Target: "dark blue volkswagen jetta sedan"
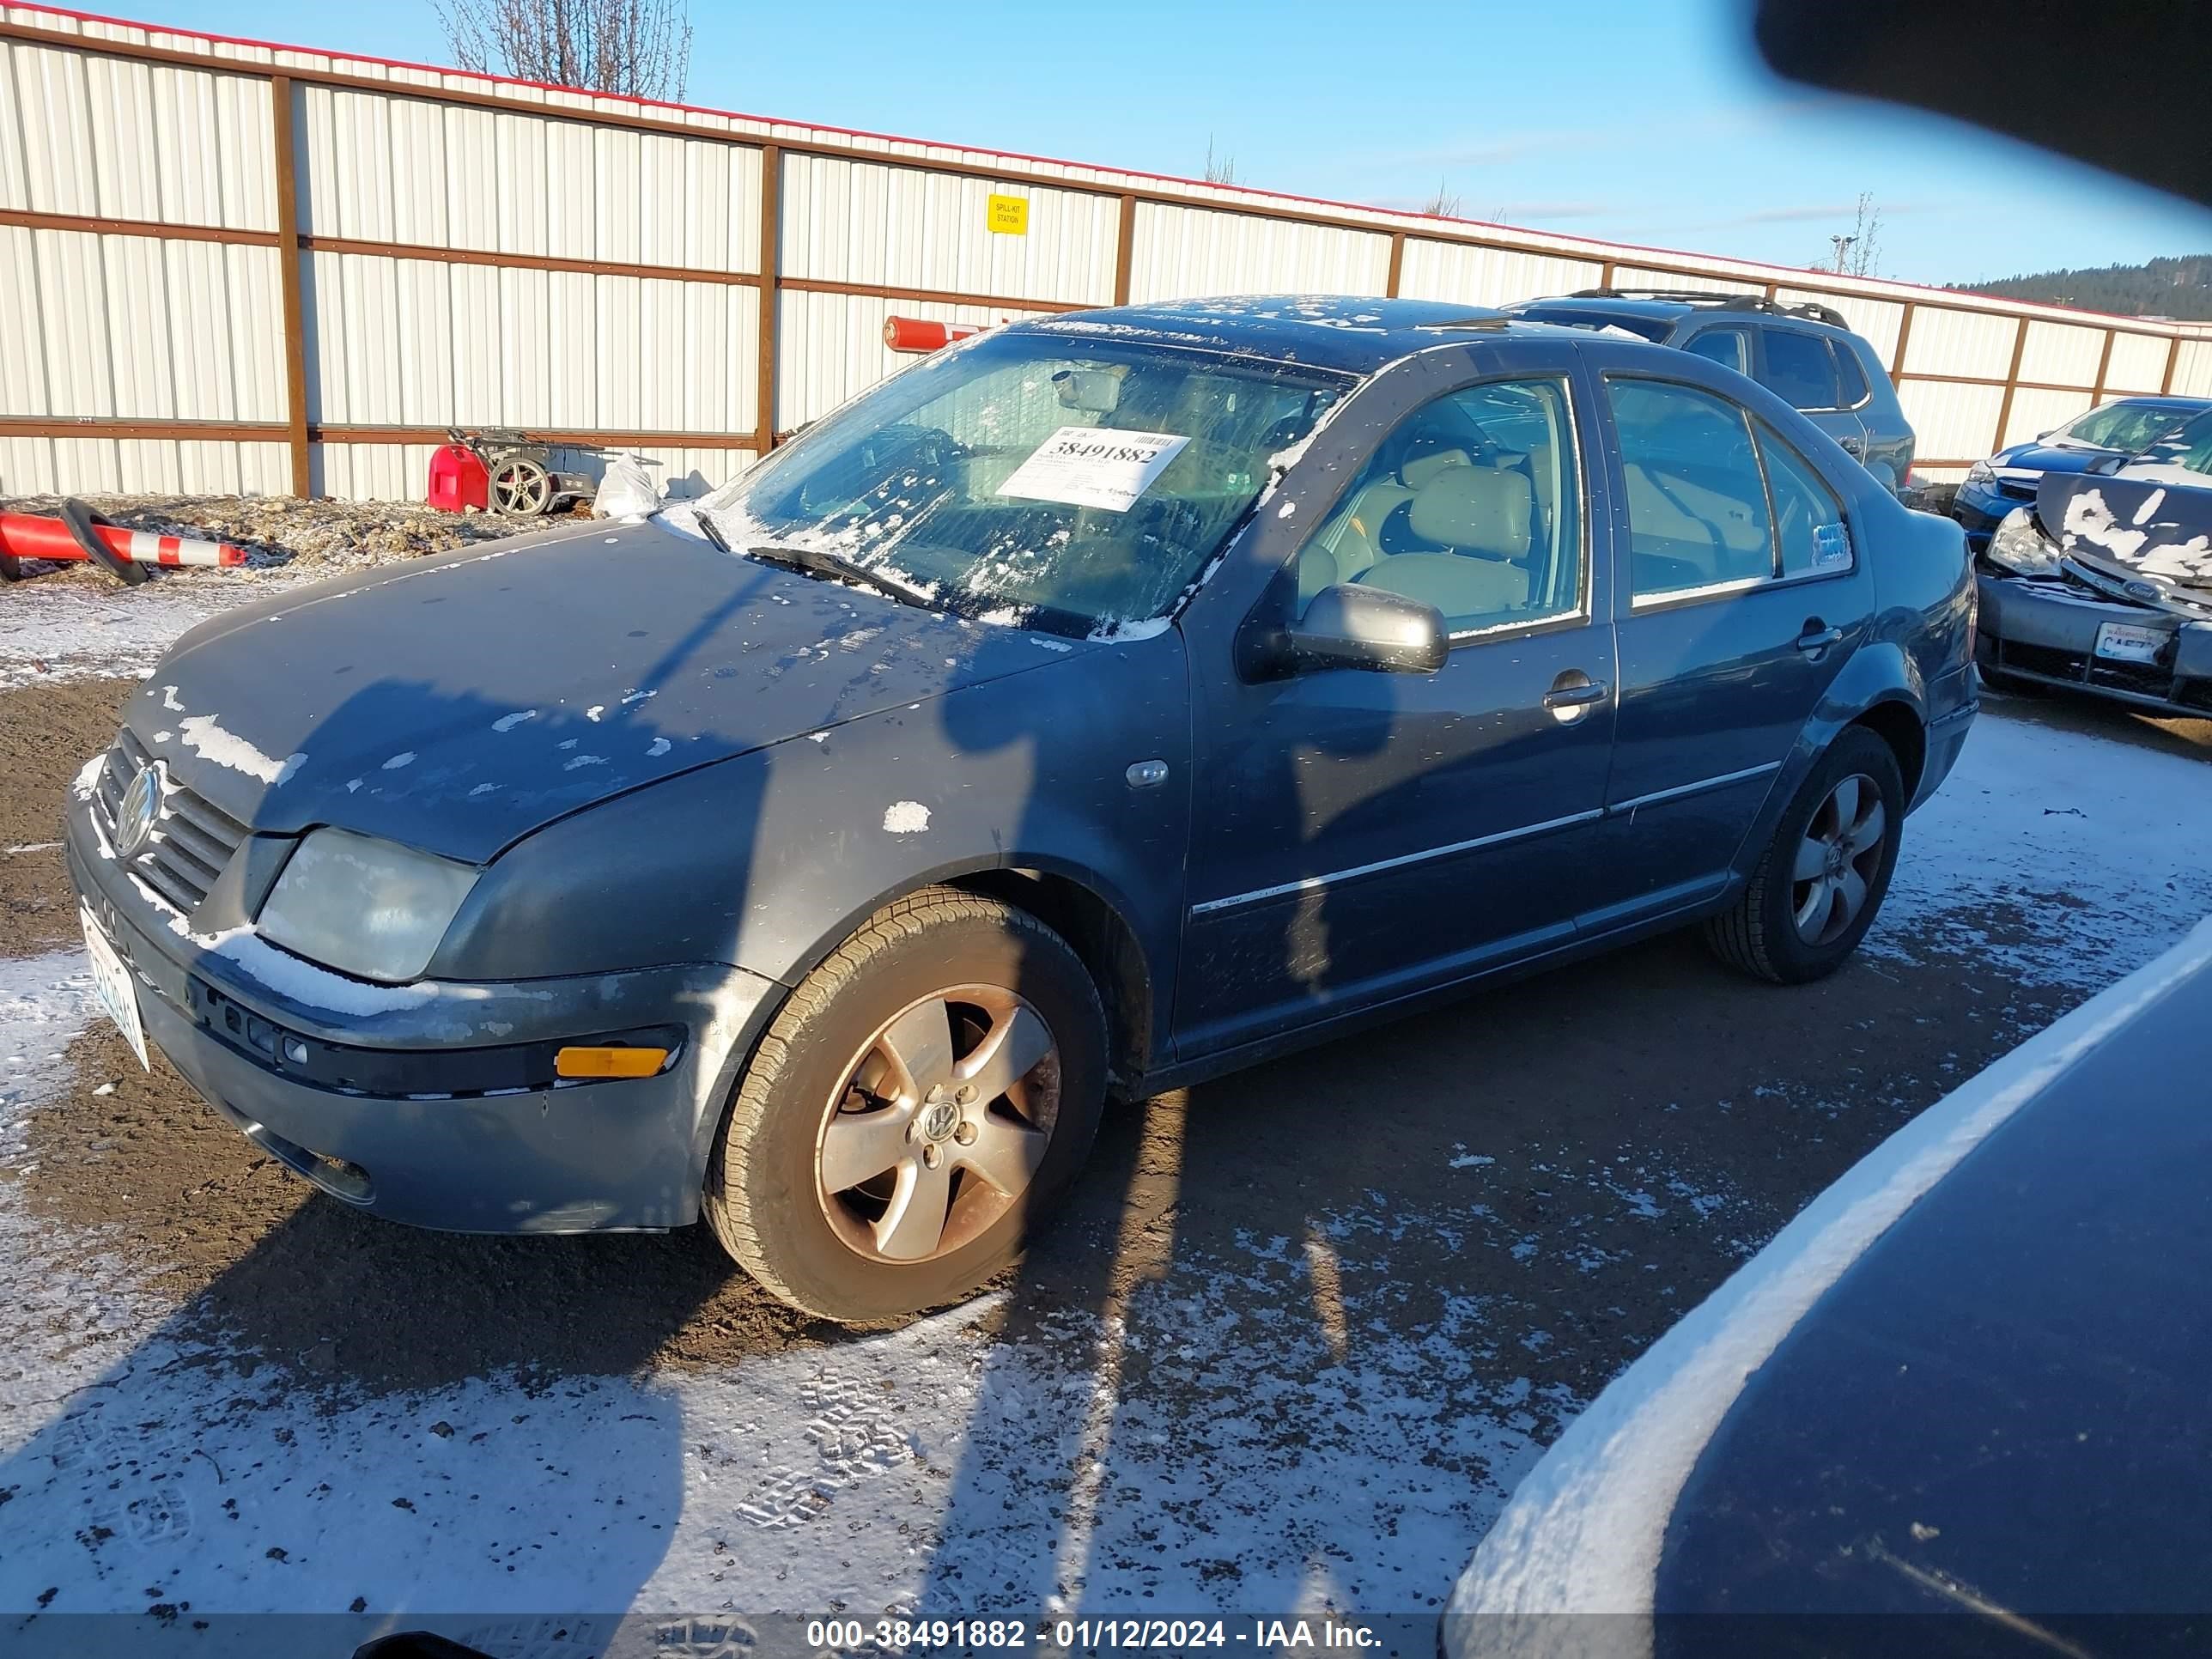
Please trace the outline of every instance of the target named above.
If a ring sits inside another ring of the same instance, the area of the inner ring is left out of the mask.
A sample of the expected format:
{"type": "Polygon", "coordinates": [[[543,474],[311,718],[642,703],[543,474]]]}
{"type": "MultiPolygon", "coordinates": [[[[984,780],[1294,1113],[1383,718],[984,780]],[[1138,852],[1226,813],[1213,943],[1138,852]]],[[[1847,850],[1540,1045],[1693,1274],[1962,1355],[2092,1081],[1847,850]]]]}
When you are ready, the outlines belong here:
{"type": "Polygon", "coordinates": [[[69,809],[69,854],[104,1000],[143,1054],[149,1040],[256,1144],[343,1202],[416,1224],[487,1231],[676,1228],[700,1218],[779,1297],[834,1319],[880,1318],[960,1297],[1008,1263],[1084,1160],[1109,1091],[1141,1096],[1399,1013],[1489,978],[1692,923],[1738,968],[1788,983],[1836,969],[1875,917],[1911,812],[1952,768],[1974,712],[1973,590],[1957,526],[1905,509],[1811,422],[1749,380],[1686,353],[1434,303],[1280,298],[1108,310],[1002,328],[930,359],[847,404],[709,499],[621,527],[596,523],[284,592],[196,629],[132,699],[115,747],[82,772],[69,809]]]}

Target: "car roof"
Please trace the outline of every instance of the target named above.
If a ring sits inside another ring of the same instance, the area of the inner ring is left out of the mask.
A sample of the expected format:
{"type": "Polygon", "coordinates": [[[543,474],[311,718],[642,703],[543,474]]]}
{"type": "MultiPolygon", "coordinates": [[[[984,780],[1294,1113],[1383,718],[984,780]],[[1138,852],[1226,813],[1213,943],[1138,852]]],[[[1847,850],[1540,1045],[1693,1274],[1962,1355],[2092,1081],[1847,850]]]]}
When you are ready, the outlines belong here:
{"type": "Polygon", "coordinates": [[[1020,331],[1109,337],[1130,343],[1193,347],[1303,364],[1364,376],[1417,351],[1453,343],[1517,337],[1557,341],[1564,337],[1589,337],[1581,331],[1522,320],[1482,307],[1438,301],[1334,295],[1285,295],[1222,297],[1112,307],[1036,319],[1012,325],[1020,331]]]}
{"type": "Polygon", "coordinates": [[[1547,307],[1577,313],[1602,313],[1670,322],[1702,308],[1686,301],[1651,297],[1588,296],[1555,295],[1519,302],[1514,307],[1518,314],[1535,315],[1547,307]]]}

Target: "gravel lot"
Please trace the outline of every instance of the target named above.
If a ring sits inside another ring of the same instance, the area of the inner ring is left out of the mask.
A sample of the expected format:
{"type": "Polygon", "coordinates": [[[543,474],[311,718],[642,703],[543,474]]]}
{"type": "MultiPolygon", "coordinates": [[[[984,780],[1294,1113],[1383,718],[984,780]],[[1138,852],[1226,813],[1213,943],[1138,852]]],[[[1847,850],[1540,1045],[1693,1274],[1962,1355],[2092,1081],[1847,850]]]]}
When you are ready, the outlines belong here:
{"type": "MultiPolygon", "coordinates": [[[[1948,790],[1908,828],[1899,879],[1868,951],[1830,982],[1784,991],[1731,978],[1689,939],[1668,939],[1114,1115],[1067,1223],[988,1301],[890,1331],[854,1334],[807,1322],[754,1291],[700,1235],[482,1240],[402,1231],[313,1194],[217,1121],[160,1060],[144,1073],[88,1002],[74,913],[52,839],[64,781],[107,738],[129,680],[43,674],[0,698],[0,1631],[47,1629],[69,1612],[149,1612],[182,1644],[199,1615],[356,1610],[363,1636],[403,1610],[506,1654],[595,1651],[580,1613],[950,1611],[1432,1610],[1513,1481],[1577,1407],[1849,1164],[1949,1087],[2211,912],[2212,729],[2055,702],[1993,698],[1948,790]]],[[[0,622],[0,676],[22,666],[0,622]]]]}

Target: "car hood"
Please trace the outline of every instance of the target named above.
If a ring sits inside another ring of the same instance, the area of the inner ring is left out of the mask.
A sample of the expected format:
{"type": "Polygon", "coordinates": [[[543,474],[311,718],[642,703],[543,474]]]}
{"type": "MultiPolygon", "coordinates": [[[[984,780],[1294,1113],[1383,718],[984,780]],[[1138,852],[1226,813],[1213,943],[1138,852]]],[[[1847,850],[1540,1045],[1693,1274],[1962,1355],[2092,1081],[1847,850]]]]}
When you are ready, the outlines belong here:
{"type": "Polygon", "coordinates": [[[2053,472],[2064,474],[2083,472],[2100,463],[2124,460],[2127,453],[2111,449],[2032,442],[2017,445],[1993,455],[1989,464],[1998,471],[2037,474],[2053,472]]]}
{"type": "Polygon", "coordinates": [[[2212,594],[2212,488],[2195,488],[2153,480],[2106,476],[2052,473],[2039,483],[2035,511],[2042,532],[2080,567],[2118,582],[2126,597],[2145,604],[2161,605],[2181,594],[2189,597],[2192,615],[2212,594]]]}
{"type": "Polygon", "coordinates": [[[127,723],[179,780],[252,829],[290,833],[329,822],[476,863],[553,818],[670,775],[861,716],[1055,663],[1096,647],[926,611],[863,590],[763,565],[649,521],[507,541],[283,592],[212,620],[183,637],[125,709],[127,723]]]}

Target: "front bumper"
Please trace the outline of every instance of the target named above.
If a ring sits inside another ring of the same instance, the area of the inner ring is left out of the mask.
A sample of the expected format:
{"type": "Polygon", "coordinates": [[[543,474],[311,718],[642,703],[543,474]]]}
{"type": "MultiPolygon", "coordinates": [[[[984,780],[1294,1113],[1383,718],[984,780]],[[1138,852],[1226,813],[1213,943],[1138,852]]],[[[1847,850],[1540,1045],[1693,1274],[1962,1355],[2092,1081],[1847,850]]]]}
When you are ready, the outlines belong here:
{"type": "Polygon", "coordinates": [[[67,860],[76,890],[134,971],[146,1034],[195,1088],[263,1151],[340,1200],[392,1220],[444,1230],[497,1233],[670,1229],[696,1221],[706,1161],[726,1095],[778,988],[770,980],[720,965],[689,965],[503,984],[435,982],[383,996],[362,984],[375,1012],[346,1013],[314,1006],[259,981],[240,959],[203,948],[183,933],[175,912],[126,878],[93,826],[90,803],[71,796],[67,814],[67,860]],[[513,1082],[553,1044],[649,1027],[680,1027],[682,1039],[667,1069],[651,1078],[520,1086],[513,1082]],[[345,1073],[375,1080],[373,1090],[327,1081],[345,1073]]]}
{"type": "Polygon", "coordinates": [[[1979,615],[1976,658],[1985,669],[2023,679],[2086,692],[2157,713],[2202,718],[2212,717],[2212,623],[2187,620],[2167,611],[2102,599],[2053,580],[1997,575],[1978,571],[1979,615]],[[2100,626],[2106,622],[2157,629],[2171,635],[2154,664],[2123,663],[2100,659],[2094,653],[2100,626]]]}

